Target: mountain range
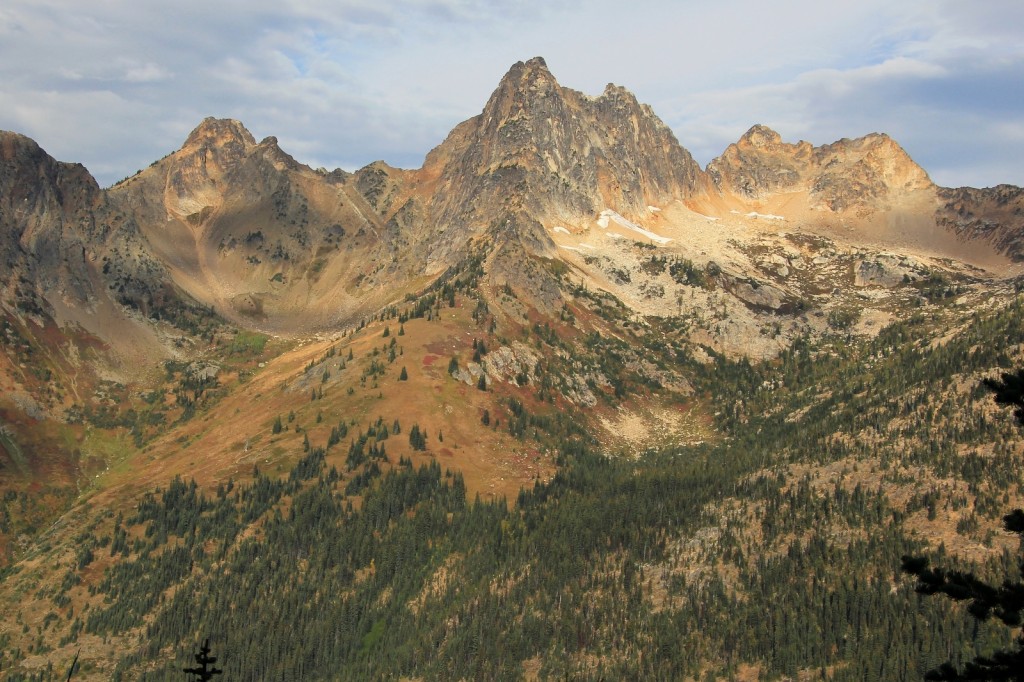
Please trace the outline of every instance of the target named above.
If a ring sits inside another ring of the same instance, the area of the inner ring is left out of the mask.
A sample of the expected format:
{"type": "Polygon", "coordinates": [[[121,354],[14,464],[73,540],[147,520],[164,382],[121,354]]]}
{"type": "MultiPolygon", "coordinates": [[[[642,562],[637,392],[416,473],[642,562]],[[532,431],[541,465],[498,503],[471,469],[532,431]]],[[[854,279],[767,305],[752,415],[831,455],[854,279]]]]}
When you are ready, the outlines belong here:
{"type": "MultiPolygon", "coordinates": [[[[846,606],[834,636],[851,639],[859,617],[872,648],[924,617],[895,606],[909,589],[869,562],[908,547],[950,552],[957,561],[997,564],[1011,547],[985,527],[1022,494],[1012,475],[1024,442],[974,387],[1022,359],[1020,277],[1024,260],[1024,189],[1005,185],[984,189],[938,187],[893,139],[877,133],[815,147],[756,124],[703,169],[652,110],[616,84],[593,97],[559,85],[540,57],[511,67],[479,114],[460,124],[412,171],[378,161],[354,172],[310,168],[234,120],[207,118],[170,154],[109,188],[101,188],[82,165],[56,161],[22,134],[0,131],[0,485],[3,489],[0,663],[11,679],[51,679],[82,648],[84,678],[176,679],[164,664],[212,634],[188,628],[230,622],[192,613],[181,595],[219,589],[240,613],[231,577],[254,537],[279,552],[277,528],[318,490],[342,526],[355,527],[402,475],[434,480],[397,514],[348,544],[372,543],[336,566],[305,547],[274,582],[318,566],[344,594],[337,608],[361,604],[346,632],[359,646],[330,650],[352,677],[462,678],[480,674],[701,677],[860,677],[878,649],[811,646],[831,617],[800,614],[801,633],[773,621],[770,637],[730,650],[723,619],[738,599],[754,606],[780,595],[750,587],[813,556],[851,561],[858,574],[825,571],[813,599],[869,600],[872,617],[846,606]],[[436,512],[449,523],[418,530],[420,573],[373,576],[404,540],[389,535],[436,512]],[[671,498],[663,509],[635,511],[643,531],[597,513],[601,494],[610,506],[671,498]],[[468,661],[512,632],[535,631],[516,651],[475,669],[468,661]],[[493,599],[508,624],[466,640],[461,631],[493,599]],[[375,668],[375,651],[402,643],[383,632],[406,632],[406,647],[375,668]],[[714,625],[707,637],[679,634],[697,613],[714,625]],[[676,659],[659,639],[671,630],[690,653],[676,659]],[[530,579],[569,549],[554,581],[530,579]],[[226,536],[210,524],[220,508],[237,527],[226,536]],[[130,591],[132,581],[152,582],[153,602],[130,591]],[[585,534],[564,511],[594,515],[585,534]],[[498,553],[474,565],[474,541],[498,553]],[[490,548],[496,532],[493,523],[516,551],[490,548]],[[629,618],[621,638],[600,621],[629,618]]],[[[278,652],[279,669],[250,650],[232,662],[234,675],[327,679],[330,660],[278,652]]],[[[911,635],[883,679],[903,679],[966,631],[911,635]]],[[[297,615],[260,628],[284,639],[313,622],[297,615]]],[[[958,656],[1000,643],[998,631],[982,628],[958,656]]],[[[220,632],[212,643],[239,653],[240,635],[220,632]]]]}

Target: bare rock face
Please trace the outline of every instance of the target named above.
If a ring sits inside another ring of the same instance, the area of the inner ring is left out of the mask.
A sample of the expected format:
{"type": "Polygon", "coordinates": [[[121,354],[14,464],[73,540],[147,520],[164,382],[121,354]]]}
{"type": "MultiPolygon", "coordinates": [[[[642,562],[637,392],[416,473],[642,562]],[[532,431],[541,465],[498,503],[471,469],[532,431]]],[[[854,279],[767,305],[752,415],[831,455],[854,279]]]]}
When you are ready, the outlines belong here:
{"type": "Polygon", "coordinates": [[[964,239],[982,239],[988,241],[1001,251],[1017,261],[1024,260],[1024,189],[1008,185],[1000,185],[991,188],[981,189],[965,187],[953,189],[940,188],[938,192],[939,206],[936,216],[938,224],[953,231],[964,239]]]}
{"type": "Polygon", "coordinates": [[[13,295],[24,304],[33,299],[32,307],[43,301],[45,292],[64,289],[73,297],[86,296],[94,288],[88,276],[92,268],[88,263],[89,243],[106,235],[95,214],[103,209],[104,197],[96,182],[82,165],[58,162],[27,137],[14,133],[0,132],[0,261],[3,265],[0,280],[18,290],[13,295]],[[25,287],[26,282],[35,285],[30,289],[25,287]]]}
{"type": "MultiPolygon", "coordinates": [[[[606,210],[640,222],[651,215],[647,207],[728,196],[748,205],[802,192],[806,206],[827,214],[871,214],[915,193],[933,192],[917,205],[939,206],[935,221],[966,239],[985,239],[1018,258],[1024,249],[1021,190],[1014,188],[940,190],[890,137],[875,134],[815,148],[805,141],[790,145],[768,127],[756,125],[702,171],[665,125],[626,89],[611,84],[596,98],[561,86],[540,57],[513,65],[478,115],[458,125],[417,170],[401,170],[378,161],[352,174],[310,169],[284,152],[272,136],[259,142],[238,120],[206,118],[187,138],[181,148],[109,190],[100,190],[83,166],[56,162],[29,139],[8,132],[0,135],[0,253],[9,273],[24,274],[44,299],[84,303],[101,296],[151,317],[176,300],[193,299],[239,323],[279,332],[320,329],[394,301],[461,262],[469,253],[484,254],[490,285],[507,286],[524,294],[537,311],[554,311],[561,306],[561,293],[550,263],[561,255],[548,230],[554,225],[588,225],[606,210]]],[[[751,306],[781,311],[789,299],[769,286],[747,286],[737,279],[734,292],[751,306]]]]}
{"type": "Polygon", "coordinates": [[[720,191],[755,200],[762,199],[781,192],[803,191],[808,193],[813,206],[838,213],[853,208],[882,208],[894,197],[916,191],[932,189],[933,185],[927,175],[906,153],[903,149],[886,135],[874,134],[852,140],[844,139],[829,145],[814,147],[803,141],[796,144],[784,143],[776,132],[762,125],[756,125],[708,166],[708,174],[720,191]]]}
{"type": "Polygon", "coordinates": [[[0,228],[5,236],[3,243],[9,245],[15,241],[28,252],[38,252],[38,241],[59,238],[60,234],[77,227],[92,231],[91,213],[102,201],[102,195],[96,182],[82,165],[58,162],[51,157],[32,140],[19,134],[0,131],[0,228]]]}
{"type": "Polygon", "coordinates": [[[182,148],[174,156],[169,169],[164,203],[168,211],[179,218],[187,219],[219,206],[223,197],[221,188],[226,175],[238,167],[256,143],[251,134],[238,121],[207,118],[189,135],[182,148]]]}
{"type": "Polygon", "coordinates": [[[813,149],[810,144],[802,141],[795,145],[783,143],[778,133],[762,125],[755,125],[742,136],[738,142],[729,146],[724,153],[709,164],[708,173],[715,185],[724,191],[730,191],[750,199],[760,199],[770,194],[799,187],[803,183],[804,170],[813,154],[813,149]]]}
{"type": "Polygon", "coordinates": [[[811,188],[813,197],[823,205],[836,212],[860,205],[884,205],[891,197],[934,187],[923,169],[914,162],[898,144],[885,134],[872,134],[855,140],[846,139],[815,149],[814,166],[815,173],[811,188]]]}
{"type": "Polygon", "coordinates": [[[610,84],[601,96],[592,98],[559,85],[540,58],[515,64],[502,80],[480,115],[459,125],[444,143],[429,153],[421,174],[439,180],[430,202],[433,219],[442,229],[490,226],[503,221],[506,214],[523,211],[535,219],[592,216],[610,207],[625,215],[639,215],[649,205],[687,196],[702,188],[702,173],[688,152],[681,147],[669,129],[627,90],[610,84]]]}
{"type": "Polygon", "coordinates": [[[381,291],[383,282],[369,278],[399,241],[360,191],[358,178],[342,171],[316,171],[296,161],[279,147],[276,137],[268,137],[258,143],[239,121],[207,118],[188,137],[181,148],[110,191],[114,203],[133,216],[156,259],[169,265],[166,280],[230,319],[270,330],[321,328],[357,310],[381,291]]]}

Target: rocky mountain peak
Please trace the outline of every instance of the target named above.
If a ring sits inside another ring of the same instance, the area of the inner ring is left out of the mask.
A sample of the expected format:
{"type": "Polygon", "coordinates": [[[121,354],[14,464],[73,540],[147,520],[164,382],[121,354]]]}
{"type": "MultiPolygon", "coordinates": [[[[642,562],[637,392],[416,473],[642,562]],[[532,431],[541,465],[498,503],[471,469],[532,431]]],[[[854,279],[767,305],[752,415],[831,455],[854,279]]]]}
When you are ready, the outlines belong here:
{"type": "Polygon", "coordinates": [[[782,140],[781,135],[772,129],[761,124],[756,124],[749,129],[740,139],[737,144],[741,148],[748,148],[770,150],[776,150],[782,145],[782,140]]]}
{"type": "Polygon", "coordinates": [[[804,141],[795,144],[785,143],[777,132],[761,124],[754,126],[708,165],[709,176],[720,189],[748,200],[760,200],[779,192],[806,192],[810,205],[835,211],[842,211],[856,206],[860,209],[884,208],[894,198],[907,193],[932,187],[932,183],[926,174],[895,141],[883,134],[874,133],[855,139],[844,138],[831,144],[815,147],[804,141]]]}
{"type": "Polygon", "coordinates": [[[884,133],[871,133],[860,138],[840,140],[830,145],[826,145],[817,150],[818,162],[823,170],[840,169],[856,180],[858,191],[871,195],[907,192],[929,188],[933,185],[928,175],[906,152],[900,145],[884,133]]]}
{"type": "Polygon", "coordinates": [[[167,180],[163,188],[165,205],[168,213],[181,218],[188,218],[195,224],[203,211],[213,208],[221,203],[225,187],[221,186],[221,179],[239,167],[256,146],[255,138],[238,120],[207,117],[190,134],[180,149],[158,165],[157,173],[166,173],[167,180]]]}
{"type": "Polygon", "coordinates": [[[510,210],[520,211],[540,222],[557,220],[571,223],[592,220],[603,210],[612,209],[624,215],[646,216],[648,206],[690,196],[701,186],[699,166],[648,106],[640,104],[632,93],[622,87],[610,84],[599,97],[591,97],[560,85],[540,57],[517,63],[505,74],[480,115],[458,126],[443,144],[431,152],[423,169],[426,176],[444,178],[444,187],[434,204],[437,225],[489,225],[504,221],[510,210]]]}
{"type": "Polygon", "coordinates": [[[77,163],[66,163],[55,160],[32,139],[14,132],[0,131],[0,220],[23,223],[31,217],[39,218],[46,215],[52,217],[61,212],[69,213],[90,208],[99,192],[98,184],[85,167],[77,163]]]}
{"type": "Polygon", "coordinates": [[[538,56],[524,62],[520,61],[514,64],[502,79],[499,85],[499,90],[506,88],[522,91],[537,91],[559,86],[547,66],[546,62],[543,58],[538,56]]]}
{"type": "Polygon", "coordinates": [[[252,135],[241,122],[233,119],[219,119],[212,117],[207,117],[190,133],[182,148],[199,147],[218,147],[223,148],[238,145],[244,149],[255,145],[256,141],[252,135]]]}
{"type": "Polygon", "coordinates": [[[492,126],[500,127],[510,120],[515,120],[527,117],[534,111],[549,109],[552,103],[544,101],[548,99],[560,100],[561,88],[548,69],[545,61],[538,56],[526,62],[516,62],[502,79],[484,108],[483,115],[486,122],[492,126]]]}

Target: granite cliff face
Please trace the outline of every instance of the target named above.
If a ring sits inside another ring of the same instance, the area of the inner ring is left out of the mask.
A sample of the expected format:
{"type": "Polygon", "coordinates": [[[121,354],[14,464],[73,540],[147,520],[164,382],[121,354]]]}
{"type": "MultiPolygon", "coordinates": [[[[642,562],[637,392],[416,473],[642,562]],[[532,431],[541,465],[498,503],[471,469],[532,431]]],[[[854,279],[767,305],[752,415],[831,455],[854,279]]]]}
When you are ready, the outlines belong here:
{"type": "Polygon", "coordinates": [[[846,139],[816,148],[804,141],[794,144],[784,143],[777,132],[757,124],[708,166],[708,175],[720,191],[751,200],[763,200],[776,194],[790,192],[806,192],[812,207],[840,213],[850,209],[874,209],[887,207],[893,198],[917,191],[927,191],[934,187],[924,170],[915,163],[898,144],[884,134],[873,134],[852,140],[846,139]]]}
{"type": "Polygon", "coordinates": [[[398,171],[378,162],[357,172],[357,185],[392,228],[406,235],[427,224],[425,232],[410,237],[423,250],[428,267],[437,272],[457,260],[469,240],[490,235],[502,242],[522,242],[522,249],[550,257],[554,248],[542,227],[559,223],[578,224],[590,222],[603,210],[611,208],[627,216],[647,215],[647,206],[682,199],[704,189],[704,176],[698,165],[654,113],[623,88],[610,84],[599,97],[590,97],[559,85],[541,57],[515,64],[503,78],[481,113],[457,126],[443,143],[429,153],[421,170],[398,171]]]}
{"type": "Polygon", "coordinates": [[[457,127],[448,140],[428,155],[422,172],[445,178],[443,189],[432,202],[441,223],[466,222],[507,207],[524,210],[539,218],[576,218],[593,215],[610,206],[628,217],[646,213],[646,206],[683,198],[699,190],[703,176],[697,164],[654,113],[625,89],[611,84],[596,99],[559,85],[539,57],[513,66],[493,93],[482,113],[457,127]]]}
{"type": "Polygon", "coordinates": [[[981,189],[965,187],[952,189],[943,187],[938,190],[939,207],[936,217],[939,225],[956,233],[966,240],[985,240],[1017,261],[1024,260],[1024,189],[1008,185],[999,185],[992,188],[981,189]]]}
{"type": "Polygon", "coordinates": [[[31,140],[15,133],[0,132],[0,250],[5,268],[5,280],[19,273],[52,280],[59,270],[74,266],[69,263],[81,259],[86,240],[98,240],[104,236],[96,227],[95,212],[102,207],[104,198],[95,181],[82,165],[57,162],[31,140]]]}
{"type": "Polygon", "coordinates": [[[271,136],[258,143],[239,121],[206,119],[189,135],[180,149],[109,190],[100,190],[83,167],[54,161],[31,140],[6,132],[2,139],[3,167],[0,181],[1,251],[9,273],[24,273],[23,282],[8,287],[32,288],[38,303],[64,309],[65,317],[106,300],[153,318],[168,318],[160,309],[197,302],[242,325],[289,334],[334,327],[419,289],[475,252],[487,254],[487,271],[494,284],[546,291],[538,305],[557,308],[560,297],[536,259],[573,260],[565,249],[587,248],[554,240],[556,228],[580,236],[604,234],[610,219],[630,228],[618,235],[664,245],[674,241],[670,207],[686,206],[705,215],[787,210],[791,222],[858,224],[869,231],[902,230],[918,241],[941,237],[983,244],[1020,258],[1021,194],[1017,188],[943,190],[937,187],[892,139],[876,134],[817,147],[805,142],[790,144],[769,128],[756,125],[703,171],[654,113],[625,89],[611,84],[596,98],[559,85],[541,58],[513,64],[479,114],[459,125],[428,155],[421,169],[401,170],[378,161],[354,173],[316,171],[292,159],[271,136]]]}

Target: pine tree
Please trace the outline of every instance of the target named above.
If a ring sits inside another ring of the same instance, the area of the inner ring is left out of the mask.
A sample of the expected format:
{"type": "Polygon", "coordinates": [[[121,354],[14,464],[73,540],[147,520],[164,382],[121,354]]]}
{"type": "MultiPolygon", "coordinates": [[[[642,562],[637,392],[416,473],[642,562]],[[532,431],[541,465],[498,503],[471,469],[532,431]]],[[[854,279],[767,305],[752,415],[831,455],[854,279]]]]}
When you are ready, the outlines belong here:
{"type": "MultiPolygon", "coordinates": [[[[928,558],[903,556],[902,570],[917,577],[916,592],[926,595],[943,594],[955,601],[969,601],[968,612],[979,621],[984,621],[993,616],[1009,627],[1021,628],[1024,623],[1024,580],[1004,581],[1001,586],[993,586],[978,579],[973,573],[930,568],[928,558]]],[[[926,679],[950,681],[985,680],[1014,680],[1024,682],[1024,629],[1021,630],[1015,650],[998,651],[990,656],[978,656],[959,671],[949,662],[927,673],[926,679]]],[[[998,404],[1015,406],[1014,415],[1019,424],[1024,425],[1024,370],[1018,370],[1016,374],[1003,373],[1001,380],[986,379],[983,384],[995,393],[995,400],[998,404]]],[[[1021,536],[1021,549],[1024,550],[1024,511],[1017,509],[1003,517],[1004,528],[1021,536]]],[[[1024,579],[1024,556],[1020,564],[1020,577],[1024,579]]]]}
{"type": "Polygon", "coordinates": [[[400,381],[406,381],[408,380],[408,376],[407,371],[405,366],[403,366],[400,373],[399,378],[400,381]]]}
{"type": "Polygon", "coordinates": [[[418,451],[426,450],[426,443],[427,435],[425,430],[421,430],[418,425],[414,424],[409,431],[409,441],[412,448],[418,451]]]}
{"type": "MultiPolygon", "coordinates": [[[[903,557],[902,570],[917,577],[916,592],[926,595],[943,594],[956,601],[969,601],[968,612],[981,622],[994,616],[1009,627],[1020,627],[1024,621],[1024,580],[1006,581],[1000,586],[989,585],[968,572],[950,571],[940,568],[931,569],[927,557],[903,557]]],[[[1017,637],[1017,650],[997,651],[991,656],[979,656],[967,663],[963,671],[959,671],[948,662],[925,675],[928,680],[960,681],[975,680],[1016,680],[1024,682],[1024,631],[1017,637]]],[[[1019,534],[1024,544],[1024,511],[1018,509],[1003,517],[1004,529],[1019,534]]],[[[1024,578],[1024,559],[1021,563],[1021,577],[1024,578]]]]}
{"type": "Polygon", "coordinates": [[[217,662],[217,657],[211,656],[208,638],[195,656],[194,655],[198,667],[182,669],[186,674],[193,675],[201,682],[206,682],[216,675],[220,675],[224,671],[212,666],[217,662]]]}

